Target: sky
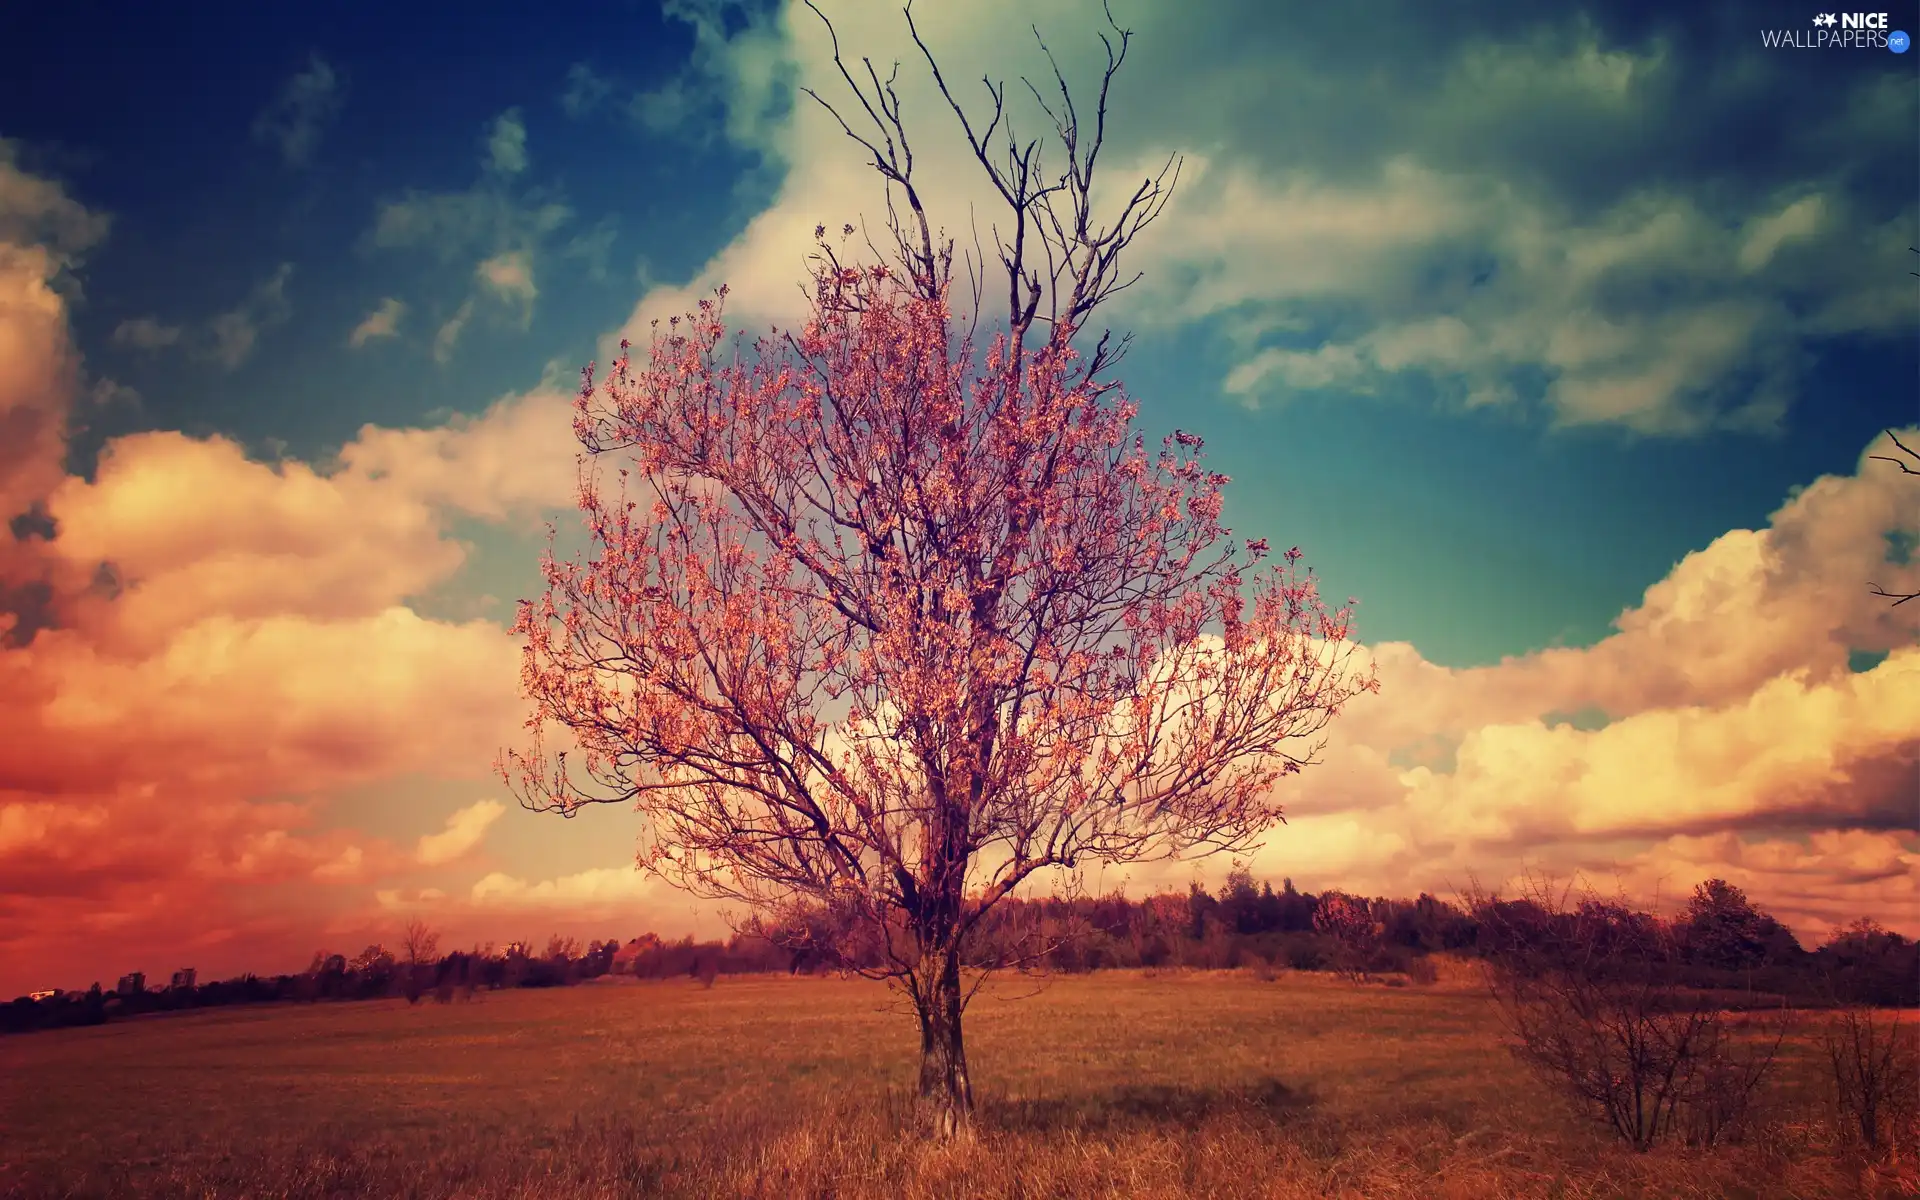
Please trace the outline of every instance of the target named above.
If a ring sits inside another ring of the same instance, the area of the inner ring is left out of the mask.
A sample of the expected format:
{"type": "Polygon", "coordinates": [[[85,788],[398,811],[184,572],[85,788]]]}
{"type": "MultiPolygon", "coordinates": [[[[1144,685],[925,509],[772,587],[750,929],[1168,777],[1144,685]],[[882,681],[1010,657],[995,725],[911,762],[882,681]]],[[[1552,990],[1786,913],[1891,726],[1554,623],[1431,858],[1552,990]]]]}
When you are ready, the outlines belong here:
{"type": "MultiPolygon", "coordinates": [[[[318,949],[351,954],[420,915],[463,943],[719,931],[718,915],[634,869],[637,814],[608,806],[567,821],[519,809],[490,764],[522,735],[513,603],[536,594],[547,522],[573,522],[572,394],[580,367],[726,282],[741,326],[797,322],[812,228],[883,216],[879,178],[801,87],[842,98],[824,25],[805,4],[691,0],[586,7],[199,4],[186,11],[77,1],[9,13],[0,46],[0,791],[0,995],[194,966],[203,978],[301,969],[318,949]]],[[[1819,48],[1813,9],[1784,3],[1372,5],[1111,2],[1136,39],[1114,92],[1102,169],[1113,190],[1182,155],[1175,200],[1130,252],[1143,277],[1104,316],[1137,339],[1120,372],[1145,432],[1203,434],[1236,533],[1301,547],[1335,599],[1350,596],[1382,687],[1339,718],[1319,765],[1284,784],[1288,819],[1249,861],[1258,877],[1405,896],[1548,870],[1669,905],[1710,875],[1736,883],[1810,942],[1860,915],[1920,935],[1920,602],[1896,608],[1868,590],[1920,591],[1920,482],[1886,461],[1889,428],[1920,449],[1920,58],[1871,35],[1819,48]]],[[[1035,25],[1076,85],[1098,82],[1100,7],[1080,0],[981,0],[915,12],[963,102],[1038,69],[1035,25]]],[[[849,54],[896,62],[923,187],[950,233],[991,218],[991,197],[890,4],[820,0],[849,54]]],[[[1225,875],[1217,861],[1110,871],[1091,882],[1139,891],[1225,875]]],[[[1914,0],[1902,0],[1885,27],[1920,32],[1914,0]]]]}

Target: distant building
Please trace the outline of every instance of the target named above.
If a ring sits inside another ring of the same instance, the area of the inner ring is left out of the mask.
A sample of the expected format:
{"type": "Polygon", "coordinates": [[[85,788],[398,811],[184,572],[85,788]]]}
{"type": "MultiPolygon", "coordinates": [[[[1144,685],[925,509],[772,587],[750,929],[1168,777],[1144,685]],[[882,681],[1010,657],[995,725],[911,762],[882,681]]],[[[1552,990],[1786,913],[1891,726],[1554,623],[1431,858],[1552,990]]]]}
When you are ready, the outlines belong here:
{"type": "Polygon", "coordinates": [[[145,989],[145,977],[143,972],[135,971],[121,976],[116,986],[116,994],[122,997],[143,993],[145,989]]]}
{"type": "Polygon", "coordinates": [[[28,998],[33,1001],[38,1001],[55,997],[59,994],[59,989],[46,989],[44,990],[39,990],[28,993],[28,998]]]}
{"type": "Polygon", "coordinates": [[[196,968],[185,968],[176,971],[172,974],[169,990],[189,990],[195,988],[196,968]]]}

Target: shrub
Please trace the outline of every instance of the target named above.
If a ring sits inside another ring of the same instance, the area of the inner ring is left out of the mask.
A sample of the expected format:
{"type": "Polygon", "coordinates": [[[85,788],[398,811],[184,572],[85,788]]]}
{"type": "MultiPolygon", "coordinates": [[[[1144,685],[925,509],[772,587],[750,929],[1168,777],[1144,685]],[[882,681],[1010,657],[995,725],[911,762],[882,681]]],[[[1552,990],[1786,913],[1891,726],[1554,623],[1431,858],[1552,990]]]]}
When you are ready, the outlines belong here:
{"type": "Polygon", "coordinates": [[[1896,1012],[1877,1012],[1874,1008],[1848,1005],[1831,1012],[1823,1032],[1830,1100],[1841,1137],[1872,1152],[1920,1149],[1913,1144],[1920,1136],[1920,1025],[1896,1012]]]}
{"type": "Polygon", "coordinates": [[[1422,955],[1409,958],[1404,969],[1408,980],[1414,984],[1422,986],[1429,986],[1437,983],[1439,974],[1438,969],[1429,957],[1422,955]]]}
{"type": "Polygon", "coordinates": [[[1319,971],[1327,968],[1329,956],[1323,943],[1313,937],[1294,937],[1285,946],[1285,962],[1290,969],[1304,971],[1319,971]]]}
{"type": "Polygon", "coordinates": [[[1486,947],[1485,978],[1522,1061],[1636,1149],[1643,1151],[1675,1131],[1690,1145],[1710,1145],[1742,1138],[1750,1125],[1754,1098],[1775,1064],[1790,1012],[1782,1003],[1771,1023],[1749,1016],[1734,1023],[1717,997],[1685,989],[1682,945],[1671,931],[1591,895],[1571,911],[1542,881],[1529,881],[1531,895],[1515,903],[1477,895],[1473,904],[1486,947]]]}
{"type": "Polygon", "coordinates": [[[1367,900],[1328,891],[1321,896],[1313,918],[1314,928],[1331,942],[1334,949],[1332,966],[1344,978],[1355,981],[1364,980],[1375,967],[1375,961],[1381,951],[1385,925],[1375,920],[1367,900]]]}

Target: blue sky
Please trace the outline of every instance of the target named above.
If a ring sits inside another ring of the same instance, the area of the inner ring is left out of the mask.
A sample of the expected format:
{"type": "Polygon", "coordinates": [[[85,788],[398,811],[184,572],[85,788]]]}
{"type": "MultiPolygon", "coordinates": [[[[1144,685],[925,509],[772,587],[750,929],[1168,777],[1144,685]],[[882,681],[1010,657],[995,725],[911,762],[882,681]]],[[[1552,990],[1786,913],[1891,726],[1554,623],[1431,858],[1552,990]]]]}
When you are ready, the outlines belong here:
{"type": "MultiPolygon", "coordinates": [[[[1303,547],[1333,593],[1358,597],[1361,637],[1456,691],[1411,707],[1492,706],[1387,735],[1332,789],[1366,794],[1424,736],[1458,747],[1491,729],[1595,704],[1614,718],[1754,707],[1777,680],[1912,643],[1913,623],[1852,597],[1885,535],[1910,528],[1914,512],[1849,525],[1855,559],[1797,551],[1782,504],[1823,476],[1851,481],[1879,431],[1916,424],[1920,56],[1880,48],[1766,49],[1762,29],[1810,30],[1814,9],[1787,5],[1383,5],[1362,20],[1332,6],[1115,4],[1138,40],[1117,88],[1108,163],[1117,183],[1168,152],[1187,156],[1176,203],[1137,247],[1144,280],[1107,314],[1138,337],[1121,373],[1151,435],[1179,426],[1206,435],[1236,530],[1303,547]],[[1747,530],[1768,545],[1750,612],[1722,614],[1718,629],[1775,629],[1795,604],[1843,614],[1808,632],[1801,662],[1756,633],[1753,676],[1627,689],[1607,655],[1685,656],[1719,637],[1617,650],[1623,612],[1661,630],[1727,603],[1747,530]],[[1585,679],[1507,703],[1487,696],[1577,661],[1585,679]],[[1790,570],[1855,572],[1768,610],[1790,570]]],[[[210,613],[238,624],[302,620],[368,648],[345,624],[400,610],[435,631],[498,626],[535,583],[541,521],[562,518],[570,488],[564,409],[550,403],[616,336],[729,281],[742,320],[792,319],[808,227],[879,212],[878,180],[793,85],[829,83],[817,18],[784,5],[681,0],[661,6],[205,5],[186,10],[70,2],[12,16],[0,49],[0,236],[37,251],[58,312],[0,349],[22,363],[18,411],[59,414],[58,464],[0,454],[13,508],[67,516],[51,541],[17,533],[9,579],[17,668],[54,673],[40,725],[85,707],[46,627],[134,674],[177,660],[210,613]],[[61,600],[108,560],[128,590],[185,579],[165,619],[61,600]],[[156,472],[118,494],[97,471],[103,446],[156,472]],[[356,515],[385,482],[403,496],[376,518],[356,515]],[[210,581],[228,570],[278,579],[273,589],[210,581]]],[[[233,917],[206,953],[264,953],[291,938],[354,937],[411,904],[472,902],[444,917],[481,928],[490,896],[565,922],[568,903],[679,904],[617,881],[628,830],[607,816],[591,836],[502,807],[482,750],[512,734],[491,709],[429,759],[368,749],[380,735],[323,722],[262,763],[315,755],[348,769],[191,785],[231,791],[216,833],[246,842],[197,883],[233,917]],[[283,912],[236,863],[277,828],[281,846],[313,843],[272,870],[332,882],[283,912]],[[404,848],[457,821],[476,831],[460,854],[404,848]]],[[[1351,829],[1375,804],[1325,805],[1327,863],[1365,863],[1388,881],[1537,850],[1557,863],[1640,862],[1668,839],[1851,837],[1834,862],[1881,854],[1866,885],[1804,909],[1811,929],[1846,906],[1903,904],[1915,887],[1912,821],[1889,830],[1856,781],[1912,761],[1920,727],[1894,724],[1876,744],[1827,753],[1823,788],[1855,787],[1855,800],[1766,824],[1765,780],[1687,828],[1407,830],[1361,854],[1351,829]]],[[[1081,80],[1094,62],[1093,6],[1054,1],[921,8],[931,42],[961,80],[1033,70],[1031,20],[1081,80]]],[[[189,786],[164,770],[51,791],[21,765],[3,794],[24,833],[0,854],[44,853],[55,813],[95,812],[111,828],[207,833],[123,796],[189,786]]],[[[948,224],[988,211],[947,115],[916,76],[905,93],[948,224]]],[[[825,4],[850,47],[886,63],[912,49],[892,8],[825,4]]],[[[105,913],[125,912],[129,893],[91,884],[72,893],[105,913]]],[[[221,746],[235,733],[212,718],[168,744],[221,746]]],[[[52,884],[9,901],[20,915],[52,912],[52,884]]],[[[1667,857],[1693,866],[1734,852],[1689,842],[1667,857]]],[[[1754,850],[1749,883],[1789,889],[1775,877],[1754,850]]],[[[1909,0],[1888,13],[1891,28],[1920,29],[1909,0]]]]}

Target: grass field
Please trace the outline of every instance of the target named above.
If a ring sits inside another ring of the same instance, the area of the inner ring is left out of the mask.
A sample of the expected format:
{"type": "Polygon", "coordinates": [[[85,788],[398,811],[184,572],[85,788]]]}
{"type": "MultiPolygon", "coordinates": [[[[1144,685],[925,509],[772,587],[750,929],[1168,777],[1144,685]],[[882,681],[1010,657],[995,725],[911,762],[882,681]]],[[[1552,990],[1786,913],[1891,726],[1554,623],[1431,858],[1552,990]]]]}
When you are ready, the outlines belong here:
{"type": "Polygon", "coordinates": [[[1427,988],[1354,987],[1325,977],[1113,972],[1033,984],[998,980],[969,1010],[969,1054],[980,1101],[977,1139],[942,1147],[902,1133],[918,1043],[912,1024],[878,984],[830,979],[724,978],[711,991],[685,981],[496,992],[476,1003],[410,1008],[400,1001],[225,1009],[0,1040],[0,1194],[11,1196],[949,1196],[1812,1197],[1916,1194],[1911,1167],[1872,1169],[1825,1150],[1810,1040],[1790,1045],[1764,1137],[1747,1147],[1634,1155],[1585,1125],[1509,1059],[1485,1001],[1465,984],[1427,988]]]}

